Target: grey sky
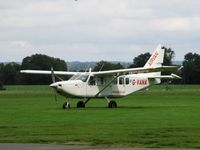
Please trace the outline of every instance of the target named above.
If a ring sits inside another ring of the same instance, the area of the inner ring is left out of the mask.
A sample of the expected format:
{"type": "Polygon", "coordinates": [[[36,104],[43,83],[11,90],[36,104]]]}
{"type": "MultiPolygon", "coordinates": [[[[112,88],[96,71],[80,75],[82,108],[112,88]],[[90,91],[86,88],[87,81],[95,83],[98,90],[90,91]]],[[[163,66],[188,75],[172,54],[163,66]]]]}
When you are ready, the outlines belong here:
{"type": "Polygon", "coordinates": [[[176,54],[176,60],[182,60],[185,54],[189,52],[193,52],[200,53],[200,0],[122,0],[36,0],[0,0],[0,62],[5,61],[21,61],[25,57],[36,53],[40,53],[55,57],[58,57],[67,61],[77,60],[82,61],[116,60],[123,61],[131,61],[136,56],[147,51],[152,52],[158,44],[163,44],[173,49],[176,54]]]}

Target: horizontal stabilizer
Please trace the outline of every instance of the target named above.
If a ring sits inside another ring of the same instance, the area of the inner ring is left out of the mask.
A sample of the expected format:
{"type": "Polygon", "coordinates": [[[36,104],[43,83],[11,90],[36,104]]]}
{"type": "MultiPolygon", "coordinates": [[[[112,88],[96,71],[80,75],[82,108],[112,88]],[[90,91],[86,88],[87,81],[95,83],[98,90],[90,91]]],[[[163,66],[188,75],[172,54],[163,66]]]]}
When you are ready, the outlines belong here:
{"type": "Polygon", "coordinates": [[[159,76],[155,75],[156,76],[152,75],[154,76],[150,76],[147,78],[152,79],[183,79],[181,77],[172,73],[171,75],[157,75],[159,76]]]}
{"type": "Polygon", "coordinates": [[[183,79],[181,77],[177,75],[172,73],[171,76],[175,79],[183,79]]]}

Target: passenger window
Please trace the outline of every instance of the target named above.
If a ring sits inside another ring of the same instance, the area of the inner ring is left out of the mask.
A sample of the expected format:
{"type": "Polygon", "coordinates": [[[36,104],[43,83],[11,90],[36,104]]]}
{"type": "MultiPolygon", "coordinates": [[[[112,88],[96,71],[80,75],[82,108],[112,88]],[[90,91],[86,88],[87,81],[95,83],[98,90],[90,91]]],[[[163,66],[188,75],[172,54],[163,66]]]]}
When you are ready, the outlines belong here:
{"type": "Polygon", "coordinates": [[[129,83],[129,78],[125,78],[127,79],[124,81],[126,81],[126,85],[130,84],[129,83]]]}
{"type": "Polygon", "coordinates": [[[119,78],[119,83],[120,85],[124,84],[124,78],[122,77],[119,78]]]}

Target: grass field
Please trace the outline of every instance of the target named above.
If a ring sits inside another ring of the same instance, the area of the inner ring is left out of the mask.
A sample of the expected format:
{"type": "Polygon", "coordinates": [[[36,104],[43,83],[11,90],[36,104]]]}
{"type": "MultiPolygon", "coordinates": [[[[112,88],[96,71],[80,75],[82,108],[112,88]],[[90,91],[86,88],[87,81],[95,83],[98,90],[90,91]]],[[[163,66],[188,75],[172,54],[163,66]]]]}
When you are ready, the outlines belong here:
{"type": "MultiPolygon", "coordinates": [[[[124,98],[118,100],[118,109],[108,109],[106,100],[102,100],[90,101],[87,105],[87,109],[79,109],[73,108],[69,110],[64,110],[60,108],[65,100],[63,97],[58,97],[58,102],[55,103],[52,90],[47,86],[8,86],[6,91],[0,91],[0,142],[17,142],[24,143],[28,142],[33,143],[58,143],[71,144],[88,145],[126,147],[168,147],[191,148],[200,148],[200,85],[186,85],[182,86],[178,85],[170,85],[170,90],[166,91],[164,85],[150,87],[149,91],[138,92],[124,98]]],[[[76,106],[76,100],[71,100],[70,103],[72,107],[76,106]]]]}

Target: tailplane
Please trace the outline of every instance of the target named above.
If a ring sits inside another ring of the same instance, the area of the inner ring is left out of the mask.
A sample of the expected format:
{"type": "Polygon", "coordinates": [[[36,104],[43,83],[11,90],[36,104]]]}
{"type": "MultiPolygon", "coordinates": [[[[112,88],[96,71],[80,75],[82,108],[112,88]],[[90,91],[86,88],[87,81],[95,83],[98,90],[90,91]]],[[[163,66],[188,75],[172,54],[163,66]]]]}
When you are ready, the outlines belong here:
{"type": "MultiPolygon", "coordinates": [[[[162,66],[164,59],[165,48],[161,45],[158,45],[158,46],[151,56],[147,62],[144,66],[144,68],[152,68],[161,67],[165,67],[167,66],[162,66]]],[[[143,75],[145,76],[152,81],[153,81],[154,84],[158,84],[161,83],[161,79],[180,79],[182,78],[177,75],[173,74],[169,75],[161,75],[161,72],[153,72],[149,73],[144,73],[143,75]]]]}
{"type": "MultiPolygon", "coordinates": [[[[165,51],[163,46],[162,45],[158,45],[155,51],[154,51],[149,59],[145,65],[144,68],[148,68],[161,67],[163,63],[164,59],[164,53],[165,51]]],[[[154,83],[154,84],[158,84],[161,83],[161,79],[159,78],[155,78],[157,76],[161,76],[161,72],[153,72],[155,73],[150,73],[149,75],[154,77],[154,83]]]]}

